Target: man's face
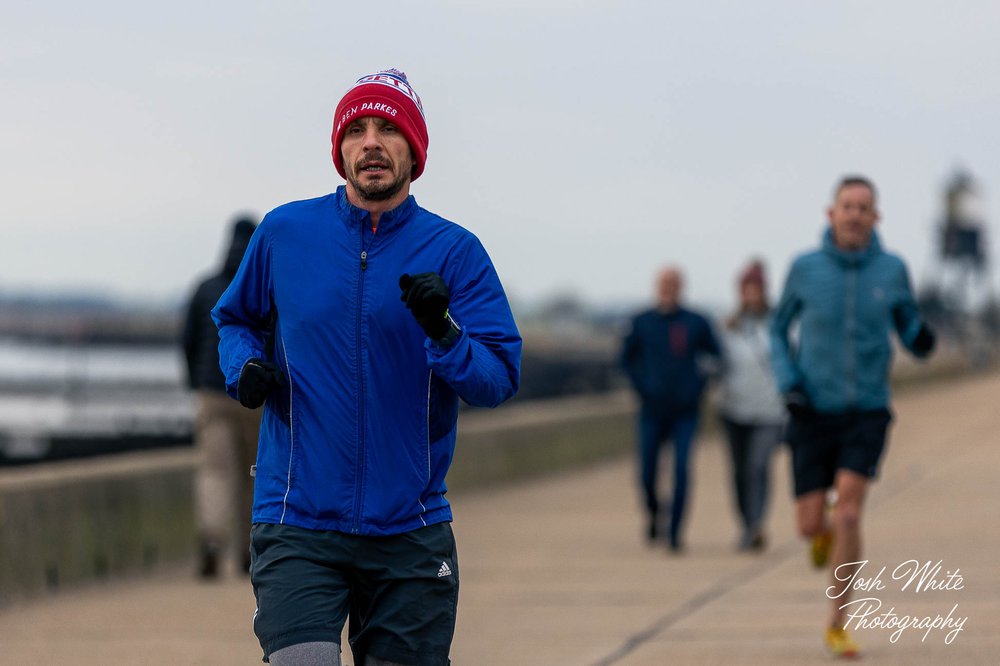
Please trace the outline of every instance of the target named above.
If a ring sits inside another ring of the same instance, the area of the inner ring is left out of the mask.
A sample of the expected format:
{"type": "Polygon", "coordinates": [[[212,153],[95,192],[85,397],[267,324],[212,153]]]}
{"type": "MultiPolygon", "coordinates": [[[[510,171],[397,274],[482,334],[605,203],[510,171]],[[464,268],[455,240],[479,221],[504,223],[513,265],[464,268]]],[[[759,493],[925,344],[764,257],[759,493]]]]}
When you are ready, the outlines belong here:
{"type": "Polygon", "coordinates": [[[410,147],[404,136],[394,124],[380,117],[364,117],[353,121],[347,128],[340,146],[342,160],[348,184],[362,199],[370,201],[383,201],[391,199],[409,185],[414,164],[410,147]]]}
{"type": "Polygon", "coordinates": [[[658,308],[664,311],[672,311],[679,307],[683,285],[682,277],[678,271],[671,269],[667,269],[658,276],[657,285],[658,308]]]}
{"type": "Polygon", "coordinates": [[[850,251],[862,250],[868,246],[874,228],[879,218],[875,205],[873,193],[868,187],[862,184],[850,184],[840,189],[828,211],[828,217],[831,224],[836,245],[842,249],[850,251]]]}

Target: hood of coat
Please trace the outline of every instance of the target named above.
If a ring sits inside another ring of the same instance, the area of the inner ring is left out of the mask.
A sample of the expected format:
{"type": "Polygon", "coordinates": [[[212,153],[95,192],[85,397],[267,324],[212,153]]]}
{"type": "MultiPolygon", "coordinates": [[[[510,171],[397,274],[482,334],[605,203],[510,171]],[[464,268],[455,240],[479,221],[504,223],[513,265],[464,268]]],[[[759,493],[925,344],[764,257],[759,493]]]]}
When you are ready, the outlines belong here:
{"type": "Polygon", "coordinates": [[[252,220],[248,218],[243,218],[233,222],[231,241],[224,260],[223,273],[231,277],[235,274],[240,264],[248,246],[250,239],[256,228],[256,223],[252,220]]]}

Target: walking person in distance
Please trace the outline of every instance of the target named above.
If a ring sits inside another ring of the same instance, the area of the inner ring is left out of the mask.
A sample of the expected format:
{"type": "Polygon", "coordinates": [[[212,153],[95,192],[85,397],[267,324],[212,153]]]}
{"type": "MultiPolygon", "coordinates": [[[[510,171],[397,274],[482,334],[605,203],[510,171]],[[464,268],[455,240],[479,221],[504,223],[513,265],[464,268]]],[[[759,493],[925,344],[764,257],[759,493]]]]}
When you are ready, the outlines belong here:
{"type": "Polygon", "coordinates": [[[680,552],[683,546],[683,524],[689,484],[689,459],[699,420],[699,414],[707,376],[706,359],[718,361],[721,351],[707,318],[682,306],[683,277],[679,269],[670,267],[660,271],[656,281],[656,305],[636,316],[623,344],[622,363],[640,400],[638,453],[640,485],[647,516],[646,537],[651,543],[665,535],[671,551],[680,552]],[[658,489],[660,450],[669,440],[673,453],[673,491],[666,510],[662,510],[658,489]],[[664,527],[664,513],[668,520],[664,527]]]}
{"type": "Polygon", "coordinates": [[[770,314],[764,268],[761,262],[754,261],[742,271],[738,283],[739,307],[727,320],[720,336],[726,361],[721,380],[718,408],[731,454],[733,491],[741,526],[739,549],[743,551],[761,551],[766,545],[765,518],[770,486],[769,477],[773,454],[782,439],[786,419],[784,406],[771,369],[769,336],[770,314]]]}
{"type": "Polygon", "coordinates": [[[247,217],[240,217],[233,222],[230,241],[220,270],[199,283],[188,304],[182,332],[182,341],[189,387],[196,392],[195,443],[198,454],[198,463],[195,475],[195,517],[198,536],[198,575],[205,580],[220,576],[225,555],[232,555],[240,572],[249,573],[249,531],[253,486],[250,471],[256,457],[260,414],[242,408],[227,396],[224,377],[219,364],[219,333],[211,317],[211,311],[234,277],[256,227],[256,221],[247,217]]]}

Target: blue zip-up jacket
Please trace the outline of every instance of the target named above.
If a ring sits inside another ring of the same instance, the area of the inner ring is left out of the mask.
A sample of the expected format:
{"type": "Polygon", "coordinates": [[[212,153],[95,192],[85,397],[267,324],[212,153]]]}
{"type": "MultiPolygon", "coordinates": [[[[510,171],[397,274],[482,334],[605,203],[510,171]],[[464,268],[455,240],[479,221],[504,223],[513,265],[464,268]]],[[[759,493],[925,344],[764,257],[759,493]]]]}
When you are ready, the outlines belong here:
{"type": "Polygon", "coordinates": [[[315,199],[290,203],[271,211],[257,229],[235,278],[212,312],[220,333],[220,361],[229,394],[234,397],[241,368],[253,356],[278,363],[287,382],[271,394],[265,403],[257,457],[252,521],[367,535],[391,535],[452,519],[444,481],[454,453],[459,397],[475,406],[497,406],[518,391],[521,340],[498,276],[484,248],[472,233],[419,207],[413,197],[380,217],[377,233],[373,233],[369,214],[349,203],[343,185],[335,193],[315,199]],[[450,313],[462,330],[448,347],[430,341],[400,298],[399,275],[438,272],[451,292],[450,313]]]}
{"type": "Polygon", "coordinates": [[[624,338],[621,362],[645,408],[664,413],[686,414],[697,412],[706,382],[705,374],[698,363],[703,355],[719,360],[722,352],[709,322],[698,313],[683,308],[667,313],[654,309],[641,313],[634,318],[631,332],[624,338]]]}
{"type": "Polygon", "coordinates": [[[802,389],[816,410],[829,413],[887,408],[890,400],[889,374],[893,352],[888,333],[894,328],[903,344],[911,350],[921,324],[904,260],[882,250],[877,234],[873,234],[868,248],[854,253],[836,247],[831,230],[827,229],[823,236],[821,249],[800,256],[793,262],[780,300],[775,310],[771,328],[772,364],[780,389],[784,394],[797,386],[802,389]],[[789,331],[794,320],[800,322],[796,345],[790,344],[789,331]]]}

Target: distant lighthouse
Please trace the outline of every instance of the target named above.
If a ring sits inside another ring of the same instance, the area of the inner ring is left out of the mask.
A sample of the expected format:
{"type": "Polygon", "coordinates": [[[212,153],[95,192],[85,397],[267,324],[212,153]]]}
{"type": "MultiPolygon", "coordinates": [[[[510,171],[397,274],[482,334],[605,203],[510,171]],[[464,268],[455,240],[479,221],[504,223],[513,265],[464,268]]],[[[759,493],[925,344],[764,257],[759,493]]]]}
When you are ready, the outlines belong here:
{"type": "Polygon", "coordinates": [[[944,212],[937,229],[937,246],[930,278],[920,298],[922,311],[946,336],[959,344],[975,364],[985,363],[996,355],[996,342],[1000,333],[1000,311],[994,295],[986,230],[986,215],[984,203],[977,183],[969,172],[960,169],[955,171],[945,186],[944,199],[944,212]]]}

